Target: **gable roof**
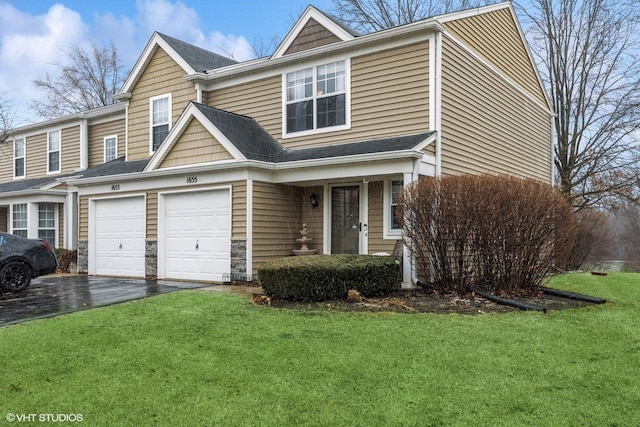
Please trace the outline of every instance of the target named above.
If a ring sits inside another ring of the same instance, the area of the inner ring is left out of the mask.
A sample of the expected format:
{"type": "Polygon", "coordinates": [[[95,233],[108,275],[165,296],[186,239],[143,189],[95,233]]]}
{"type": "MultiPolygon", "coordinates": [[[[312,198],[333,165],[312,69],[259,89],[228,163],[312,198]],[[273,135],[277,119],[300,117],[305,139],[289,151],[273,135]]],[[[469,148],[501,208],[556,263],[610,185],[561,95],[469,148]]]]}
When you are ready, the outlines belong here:
{"type": "Polygon", "coordinates": [[[343,41],[352,40],[359,35],[355,30],[351,29],[343,23],[328,14],[322,12],[310,4],[305,10],[296,23],[291,29],[277,48],[271,57],[272,59],[284,56],[297,39],[301,34],[310,21],[314,21],[334,36],[336,41],[343,41]]]}
{"type": "Polygon", "coordinates": [[[199,73],[235,64],[238,62],[231,59],[176,39],[155,31],[127,78],[119,94],[113,98],[116,99],[126,98],[134,86],[158,48],[160,48],[168,54],[185,72],[185,74],[192,74],[199,73]]]}

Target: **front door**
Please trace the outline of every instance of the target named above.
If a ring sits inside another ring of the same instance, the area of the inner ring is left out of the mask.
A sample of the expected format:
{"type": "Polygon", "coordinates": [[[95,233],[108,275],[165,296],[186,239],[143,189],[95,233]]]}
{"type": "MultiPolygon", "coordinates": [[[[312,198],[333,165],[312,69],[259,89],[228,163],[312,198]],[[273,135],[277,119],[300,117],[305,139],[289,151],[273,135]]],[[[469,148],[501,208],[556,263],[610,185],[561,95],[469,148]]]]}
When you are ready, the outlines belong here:
{"type": "Polygon", "coordinates": [[[361,229],[360,208],[360,187],[356,184],[355,186],[331,187],[331,254],[356,254],[360,253],[360,233],[361,229]]]}

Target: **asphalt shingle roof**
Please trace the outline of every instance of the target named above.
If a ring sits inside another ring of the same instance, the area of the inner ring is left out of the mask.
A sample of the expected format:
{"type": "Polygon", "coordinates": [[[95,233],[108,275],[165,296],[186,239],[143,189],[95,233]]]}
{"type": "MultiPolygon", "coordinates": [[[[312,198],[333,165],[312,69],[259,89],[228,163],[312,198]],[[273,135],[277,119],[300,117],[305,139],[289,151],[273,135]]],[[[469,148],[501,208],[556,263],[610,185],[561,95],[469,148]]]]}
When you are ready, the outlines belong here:
{"type": "Polygon", "coordinates": [[[237,61],[184,42],[164,34],[158,33],[176,52],[179,55],[197,72],[203,72],[235,64],[237,63],[237,61]]]}
{"type": "Polygon", "coordinates": [[[77,174],[81,178],[90,178],[97,177],[118,175],[138,172],[142,171],[148,162],[148,159],[135,161],[126,162],[124,157],[122,157],[86,170],[77,174]]]}
{"type": "Polygon", "coordinates": [[[49,177],[29,179],[25,180],[18,180],[10,182],[0,184],[0,194],[5,193],[30,190],[35,190],[39,189],[48,184],[55,182],[60,176],[53,177],[49,176],[49,177]]]}

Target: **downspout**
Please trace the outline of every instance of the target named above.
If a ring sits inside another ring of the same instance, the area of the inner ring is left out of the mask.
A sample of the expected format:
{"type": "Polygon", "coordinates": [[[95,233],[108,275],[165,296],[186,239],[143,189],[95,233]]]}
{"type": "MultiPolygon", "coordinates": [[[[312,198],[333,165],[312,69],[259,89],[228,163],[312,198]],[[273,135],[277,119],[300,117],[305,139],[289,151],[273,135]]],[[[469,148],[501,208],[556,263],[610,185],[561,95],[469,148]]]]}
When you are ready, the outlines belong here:
{"type": "Polygon", "coordinates": [[[87,119],[83,119],[80,124],[80,161],[79,170],[86,170],[88,167],[89,150],[88,135],[88,123],[87,119]]]}
{"type": "Polygon", "coordinates": [[[435,174],[437,178],[442,175],[442,148],[441,137],[442,125],[441,121],[442,115],[441,108],[442,110],[442,31],[436,31],[434,35],[435,42],[434,63],[434,70],[433,74],[434,84],[433,100],[434,108],[434,130],[436,131],[435,152],[435,174]]]}

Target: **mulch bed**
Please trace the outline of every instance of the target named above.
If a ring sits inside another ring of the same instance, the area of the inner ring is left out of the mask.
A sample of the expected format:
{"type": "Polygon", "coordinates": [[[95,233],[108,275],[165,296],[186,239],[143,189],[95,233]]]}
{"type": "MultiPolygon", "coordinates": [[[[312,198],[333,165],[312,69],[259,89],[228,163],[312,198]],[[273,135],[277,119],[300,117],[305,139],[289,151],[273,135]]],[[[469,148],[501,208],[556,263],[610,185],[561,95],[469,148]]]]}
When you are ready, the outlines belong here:
{"type": "MultiPolygon", "coordinates": [[[[399,291],[389,296],[380,298],[364,298],[357,302],[349,302],[345,300],[335,300],[319,302],[294,302],[276,299],[270,299],[263,295],[254,295],[254,303],[279,308],[288,308],[331,311],[354,311],[449,314],[453,313],[469,315],[474,315],[492,313],[504,313],[522,310],[517,308],[495,303],[472,293],[464,295],[441,294],[419,290],[399,291]]],[[[545,307],[549,311],[593,305],[589,303],[543,294],[541,293],[512,299],[529,304],[545,307]]]]}

